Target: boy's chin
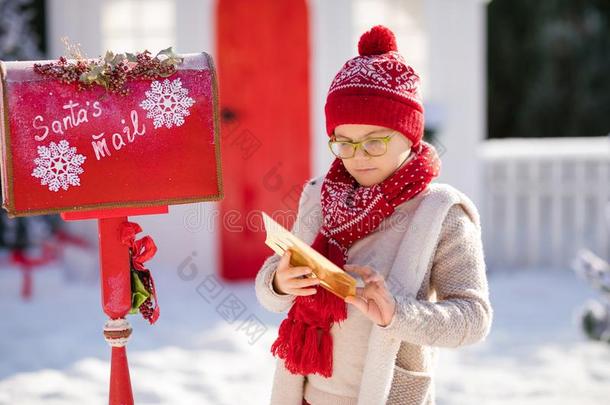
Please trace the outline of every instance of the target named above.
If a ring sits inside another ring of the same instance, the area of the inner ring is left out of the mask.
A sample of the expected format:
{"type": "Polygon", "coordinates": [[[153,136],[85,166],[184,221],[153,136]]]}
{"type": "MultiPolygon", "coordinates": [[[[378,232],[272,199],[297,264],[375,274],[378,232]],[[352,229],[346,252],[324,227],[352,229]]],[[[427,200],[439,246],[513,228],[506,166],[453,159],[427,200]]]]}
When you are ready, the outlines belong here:
{"type": "Polygon", "coordinates": [[[360,186],[369,187],[382,182],[384,178],[379,178],[381,177],[379,173],[375,173],[371,172],[372,173],[352,173],[352,177],[358,182],[360,186]]]}

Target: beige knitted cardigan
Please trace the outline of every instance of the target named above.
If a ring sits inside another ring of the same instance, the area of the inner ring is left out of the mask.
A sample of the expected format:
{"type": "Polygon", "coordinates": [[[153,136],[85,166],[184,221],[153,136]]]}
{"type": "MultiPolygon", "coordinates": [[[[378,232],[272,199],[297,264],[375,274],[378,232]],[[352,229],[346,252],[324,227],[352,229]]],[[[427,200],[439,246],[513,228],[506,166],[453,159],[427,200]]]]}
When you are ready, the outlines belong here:
{"type": "MultiPolygon", "coordinates": [[[[489,299],[478,211],[472,201],[464,194],[448,184],[432,183],[426,189],[413,199],[397,207],[397,211],[409,218],[405,232],[400,234],[399,250],[384,277],[397,301],[396,313],[389,326],[383,327],[373,324],[370,332],[367,351],[357,401],[357,405],[393,405],[397,404],[422,405],[435,405],[434,373],[438,347],[457,347],[483,341],[490,331],[493,315],[489,299]]],[[[310,245],[322,224],[320,196],[322,177],[306,183],[300,199],[298,213],[292,232],[310,245]]],[[[255,280],[256,296],[263,307],[274,312],[288,312],[295,296],[276,294],[271,284],[280,256],[272,255],[264,263],[255,280]]],[[[281,359],[277,359],[271,397],[271,405],[301,405],[304,392],[305,376],[289,374],[281,359]]],[[[362,240],[374,239],[375,232],[362,240]]]]}

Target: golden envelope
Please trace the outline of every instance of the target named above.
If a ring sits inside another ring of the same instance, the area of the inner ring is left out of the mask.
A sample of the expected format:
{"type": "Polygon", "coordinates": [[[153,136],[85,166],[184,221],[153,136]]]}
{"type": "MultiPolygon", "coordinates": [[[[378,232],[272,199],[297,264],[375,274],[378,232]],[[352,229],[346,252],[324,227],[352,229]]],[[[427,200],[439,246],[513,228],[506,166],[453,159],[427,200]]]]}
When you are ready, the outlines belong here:
{"type": "Polygon", "coordinates": [[[290,250],[292,253],[290,264],[293,266],[307,266],[311,268],[313,272],[306,277],[316,277],[320,279],[320,285],[344,300],[348,296],[356,296],[356,279],[351,276],[314,249],[292,234],[286,229],[276,222],[270,216],[263,212],[262,214],[265,227],[267,233],[265,243],[278,255],[282,256],[286,250],[290,250]]]}

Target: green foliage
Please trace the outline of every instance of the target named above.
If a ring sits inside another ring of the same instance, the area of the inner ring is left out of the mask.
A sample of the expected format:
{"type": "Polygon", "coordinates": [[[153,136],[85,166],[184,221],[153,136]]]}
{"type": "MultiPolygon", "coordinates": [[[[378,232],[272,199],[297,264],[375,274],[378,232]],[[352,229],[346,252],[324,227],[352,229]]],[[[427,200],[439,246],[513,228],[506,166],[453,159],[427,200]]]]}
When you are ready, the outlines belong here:
{"type": "Polygon", "coordinates": [[[527,137],[604,136],[610,132],[610,1],[604,0],[575,1],[570,0],[493,0],[488,7],[488,121],[490,138],[527,137]]]}

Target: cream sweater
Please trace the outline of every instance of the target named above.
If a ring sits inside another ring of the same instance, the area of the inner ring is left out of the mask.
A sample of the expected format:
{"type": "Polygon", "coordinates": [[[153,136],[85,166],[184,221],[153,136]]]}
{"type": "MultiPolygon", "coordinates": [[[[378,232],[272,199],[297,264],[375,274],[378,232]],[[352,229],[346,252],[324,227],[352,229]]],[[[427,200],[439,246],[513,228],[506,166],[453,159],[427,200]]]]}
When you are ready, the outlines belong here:
{"type": "MultiPolygon", "coordinates": [[[[382,327],[373,323],[352,305],[347,304],[348,316],[343,322],[334,324],[330,331],[333,336],[333,375],[328,379],[315,374],[303,377],[302,396],[313,405],[355,405],[362,402],[363,376],[371,342],[370,337],[373,329],[400,343],[390,375],[389,392],[384,393],[388,404],[435,404],[433,373],[436,357],[436,347],[456,347],[482,341],[488,333],[492,320],[492,310],[489,299],[478,213],[470,200],[451,186],[434,183],[422,193],[397,207],[395,213],[384,220],[376,232],[355,242],[349,250],[347,264],[371,265],[386,278],[386,283],[398,302],[396,314],[388,326],[382,327]],[[413,220],[422,202],[431,194],[430,188],[458,197],[449,202],[443,200],[447,206],[440,225],[440,230],[431,247],[432,254],[428,262],[422,264],[422,275],[419,287],[402,285],[402,275],[392,273],[392,268],[407,268],[397,263],[397,256],[407,236],[413,232],[426,233],[429,220],[420,218],[417,226],[413,220]]],[[[322,177],[307,183],[301,196],[298,215],[291,232],[310,244],[322,224],[320,197],[322,177]]],[[[270,311],[287,313],[295,296],[278,294],[272,287],[273,276],[280,257],[272,254],[264,263],[256,278],[255,287],[259,302],[270,311]]],[[[277,360],[277,367],[271,403],[289,404],[293,394],[284,390],[283,377],[292,378],[283,367],[281,360],[277,360]]]]}

